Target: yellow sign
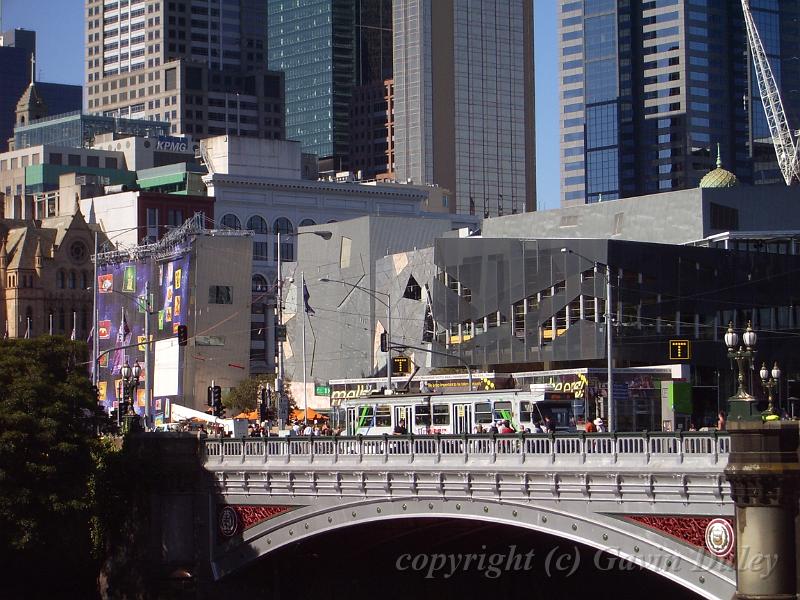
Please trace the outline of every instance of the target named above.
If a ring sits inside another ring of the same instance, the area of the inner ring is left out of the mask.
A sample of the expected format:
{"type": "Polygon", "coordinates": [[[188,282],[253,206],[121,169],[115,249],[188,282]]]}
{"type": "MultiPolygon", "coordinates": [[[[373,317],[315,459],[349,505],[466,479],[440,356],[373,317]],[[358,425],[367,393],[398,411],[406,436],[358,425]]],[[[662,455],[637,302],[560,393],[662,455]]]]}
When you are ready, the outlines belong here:
{"type": "Polygon", "coordinates": [[[669,356],[670,360],[689,360],[691,357],[691,346],[689,340],[670,340],[669,345],[669,356]]]}
{"type": "Polygon", "coordinates": [[[392,372],[395,373],[402,374],[409,373],[411,369],[411,366],[409,357],[402,355],[392,357],[392,372]]]}

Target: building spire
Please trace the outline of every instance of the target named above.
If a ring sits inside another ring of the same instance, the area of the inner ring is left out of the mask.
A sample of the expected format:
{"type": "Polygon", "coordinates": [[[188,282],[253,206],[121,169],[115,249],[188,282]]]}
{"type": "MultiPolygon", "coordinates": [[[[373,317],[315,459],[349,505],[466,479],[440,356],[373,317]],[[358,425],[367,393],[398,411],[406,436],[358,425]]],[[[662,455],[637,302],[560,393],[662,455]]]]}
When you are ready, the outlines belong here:
{"type": "Polygon", "coordinates": [[[721,148],[720,150],[721,145],[718,141],[717,143],[717,154],[716,167],[718,168],[722,168],[721,153],[721,148]]]}
{"type": "Polygon", "coordinates": [[[35,54],[33,51],[31,54],[31,74],[30,85],[34,85],[35,81],[35,65],[36,61],[35,54]]]}

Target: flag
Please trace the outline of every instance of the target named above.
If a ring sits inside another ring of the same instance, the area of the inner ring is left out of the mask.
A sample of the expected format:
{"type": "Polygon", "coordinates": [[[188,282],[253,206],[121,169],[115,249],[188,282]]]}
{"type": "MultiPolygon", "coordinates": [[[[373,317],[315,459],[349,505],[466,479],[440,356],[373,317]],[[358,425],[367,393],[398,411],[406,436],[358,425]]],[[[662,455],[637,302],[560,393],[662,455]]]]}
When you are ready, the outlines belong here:
{"type": "Polygon", "coordinates": [[[303,281],[303,298],[305,311],[307,315],[314,315],[315,313],[314,309],[309,305],[310,294],[307,287],[304,278],[303,281]]]}
{"type": "Polygon", "coordinates": [[[112,365],[112,374],[120,373],[125,360],[125,349],[123,346],[127,345],[130,339],[131,332],[128,326],[124,311],[123,309],[121,322],[118,331],[116,339],[116,349],[112,365]]]}
{"type": "Polygon", "coordinates": [[[94,334],[94,324],[91,329],[87,338],[87,344],[92,345],[92,342],[94,334]]]}
{"type": "Polygon", "coordinates": [[[26,330],[24,337],[24,339],[30,339],[31,334],[30,327],[31,321],[28,317],[27,321],[27,325],[26,330]]]}
{"type": "Polygon", "coordinates": [[[8,339],[9,337],[8,324],[6,321],[4,335],[4,339],[8,339]]]}

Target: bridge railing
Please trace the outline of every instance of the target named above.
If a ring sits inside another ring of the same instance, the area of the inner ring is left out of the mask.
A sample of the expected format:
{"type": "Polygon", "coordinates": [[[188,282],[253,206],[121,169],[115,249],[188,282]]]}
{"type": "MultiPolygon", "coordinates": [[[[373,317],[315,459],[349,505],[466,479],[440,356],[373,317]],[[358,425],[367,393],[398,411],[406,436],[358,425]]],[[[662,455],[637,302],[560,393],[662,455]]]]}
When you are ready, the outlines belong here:
{"type": "Polygon", "coordinates": [[[631,466],[662,464],[668,466],[683,464],[699,466],[710,466],[726,463],[730,448],[730,437],[724,433],[692,433],[555,434],[394,436],[247,438],[206,438],[203,445],[204,461],[208,465],[313,463],[338,464],[396,462],[406,464],[467,463],[476,465],[502,463],[525,463],[568,466],[581,464],[631,466]]]}

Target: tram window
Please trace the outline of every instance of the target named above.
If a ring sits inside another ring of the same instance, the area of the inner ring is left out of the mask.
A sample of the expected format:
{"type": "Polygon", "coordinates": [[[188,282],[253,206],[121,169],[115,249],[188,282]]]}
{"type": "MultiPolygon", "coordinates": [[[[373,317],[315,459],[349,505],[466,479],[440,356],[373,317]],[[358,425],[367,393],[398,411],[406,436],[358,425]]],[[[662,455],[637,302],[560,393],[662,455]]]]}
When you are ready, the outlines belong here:
{"type": "Polygon", "coordinates": [[[450,406],[447,404],[433,404],[433,425],[450,425],[450,406]]]}
{"type": "Polygon", "coordinates": [[[414,422],[416,426],[430,426],[430,409],[429,405],[425,404],[423,405],[415,405],[414,409],[415,417],[414,422]]]}
{"type": "Polygon", "coordinates": [[[491,404],[488,402],[475,402],[475,423],[491,423],[492,419],[491,404]]]}
{"type": "Polygon", "coordinates": [[[532,410],[532,405],[530,402],[526,402],[522,401],[524,402],[520,402],[520,420],[524,422],[531,422],[533,417],[532,410]]]}
{"type": "Polygon", "coordinates": [[[378,405],[376,412],[376,418],[375,427],[391,427],[391,407],[388,405],[378,405]]]}
{"type": "Polygon", "coordinates": [[[512,405],[510,401],[500,401],[494,403],[495,420],[512,420],[513,416],[512,411],[512,405]]]}
{"type": "Polygon", "coordinates": [[[373,426],[374,414],[374,410],[373,406],[369,405],[363,405],[358,407],[357,420],[357,427],[369,427],[373,426]]]}

